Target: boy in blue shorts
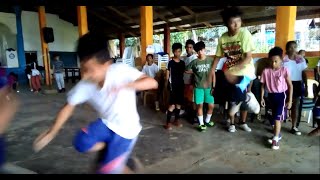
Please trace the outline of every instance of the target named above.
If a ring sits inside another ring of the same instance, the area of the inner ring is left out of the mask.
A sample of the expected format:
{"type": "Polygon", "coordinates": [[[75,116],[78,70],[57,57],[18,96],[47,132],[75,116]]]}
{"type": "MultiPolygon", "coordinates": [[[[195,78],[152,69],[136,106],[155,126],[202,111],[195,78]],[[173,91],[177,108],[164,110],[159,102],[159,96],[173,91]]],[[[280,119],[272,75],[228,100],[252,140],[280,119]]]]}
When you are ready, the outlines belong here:
{"type": "MultiPolygon", "coordinates": [[[[285,116],[286,106],[289,110],[292,106],[293,86],[290,78],[290,74],[287,68],[282,66],[283,60],[282,62],[283,56],[282,58],[283,50],[279,47],[273,47],[269,52],[269,58],[272,64],[271,68],[267,68],[263,70],[261,77],[261,96],[264,98],[265,86],[268,92],[268,99],[270,103],[272,111],[273,120],[275,125],[274,128],[274,134],[273,138],[268,142],[272,144],[272,149],[276,150],[279,149],[279,142],[282,137],[280,133],[281,127],[281,121],[285,120],[285,116]],[[286,93],[288,89],[288,98],[286,93]]],[[[265,108],[265,100],[262,98],[261,101],[261,105],[265,108]]]]}
{"type": "Polygon", "coordinates": [[[187,67],[187,73],[193,73],[195,78],[194,87],[194,101],[197,106],[197,113],[199,122],[199,126],[198,128],[201,132],[205,131],[207,127],[211,127],[214,126],[214,122],[210,120],[213,112],[214,104],[214,97],[212,96],[212,92],[215,87],[215,79],[210,78],[211,73],[211,69],[213,62],[212,58],[206,56],[205,46],[204,42],[200,41],[194,45],[194,50],[198,53],[198,58],[191,62],[187,67]],[[206,118],[204,123],[203,118],[203,103],[208,103],[208,109],[206,118]],[[207,79],[210,79],[210,83],[208,83],[207,79]]]}
{"type": "Polygon", "coordinates": [[[82,79],[68,94],[67,102],[58,114],[54,124],[37,138],[34,143],[34,147],[35,151],[39,151],[53,139],[66,121],[71,117],[77,105],[87,102],[100,114],[99,118],[80,130],[76,136],[73,143],[76,150],[80,152],[94,152],[98,151],[103,152],[103,156],[99,160],[97,167],[97,173],[102,174],[117,174],[122,173],[126,170],[126,164],[129,156],[134,146],[138,136],[142,128],[136,105],[136,91],[140,91],[152,89],[157,89],[158,85],[156,80],[145,75],[137,69],[130,67],[125,64],[113,64],[113,61],[109,54],[108,47],[108,39],[101,34],[90,32],[80,38],[78,43],[77,52],[80,60],[82,75],[82,79]]]}

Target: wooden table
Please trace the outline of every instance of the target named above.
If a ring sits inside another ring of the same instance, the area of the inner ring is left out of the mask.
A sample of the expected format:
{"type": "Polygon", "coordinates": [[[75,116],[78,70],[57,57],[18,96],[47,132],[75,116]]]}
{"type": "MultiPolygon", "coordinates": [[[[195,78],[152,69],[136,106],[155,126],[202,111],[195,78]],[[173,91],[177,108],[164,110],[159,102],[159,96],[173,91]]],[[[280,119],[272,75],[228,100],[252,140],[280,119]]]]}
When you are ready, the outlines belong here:
{"type": "Polygon", "coordinates": [[[72,83],[75,83],[77,78],[79,81],[81,78],[80,68],[76,67],[68,67],[63,69],[65,69],[65,79],[68,84],[69,79],[71,78],[72,83]],[[71,77],[69,76],[69,72],[71,72],[71,77]],[[78,75],[75,74],[78,73],[78,75]]]}

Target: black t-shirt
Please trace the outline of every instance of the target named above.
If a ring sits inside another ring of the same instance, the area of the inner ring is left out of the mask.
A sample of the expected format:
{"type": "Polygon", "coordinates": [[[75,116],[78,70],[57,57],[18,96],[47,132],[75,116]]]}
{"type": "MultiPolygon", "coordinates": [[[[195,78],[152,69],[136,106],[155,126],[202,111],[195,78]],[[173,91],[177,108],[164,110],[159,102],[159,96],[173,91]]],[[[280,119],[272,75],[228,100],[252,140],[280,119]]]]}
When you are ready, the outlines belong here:
{"type": "Polygon", "coordinates": [[[174,60],[170,60],[166,69],[170,71],[169,82],[171,79],[171,83],[174,84],[184,84],[183,75],[184,77],[185,67],[185,62],[182,60],[178,61],[180,62],[175,62],[174,60]]]}

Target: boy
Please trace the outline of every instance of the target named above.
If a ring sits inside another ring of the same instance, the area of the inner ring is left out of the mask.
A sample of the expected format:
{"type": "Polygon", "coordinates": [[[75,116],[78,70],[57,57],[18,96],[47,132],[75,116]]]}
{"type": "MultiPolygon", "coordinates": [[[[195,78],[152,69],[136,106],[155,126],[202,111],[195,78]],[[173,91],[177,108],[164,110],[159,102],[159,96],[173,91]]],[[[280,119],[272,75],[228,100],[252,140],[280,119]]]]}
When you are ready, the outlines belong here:
{"type": "Polygon", "coordinates": [[[165,85],[169,91],[170,92],[169,97],[169,105],[167,113],[167,118],[166,122],[165,129],[170,130],[172,129],[171,124],[171,117],[174,112],[175,116],[175,120],[173,124],[178,127],[182,127],[182,124],[179,122],[181,105],[183,104],[184,98],[184,82],[183,78],[185,70],[185,62],[180,59],[182,48],[182,44],[180,43],[174,43],[172,46],[172,50],[174,55],[173,59],[170,60],[167,66],[166,81],[165,85]]]}
{"type": "Polygon", "coordinates": [[[194,85],[194,91],[193,98],[194,96],[194,101],[197,107],[197,112],[199,123],[198,129],[202,132],[206,130],[207,127],[211,127],[214,126],[214,122],[210,120],[213,112],[214,104],[214,99],[212,95],[212,91],[214,90],[215,86],[215,79],[211,79],[210,83],[208,85],[207,80],[211,74],[211,68],[213,63],[213,59],[206,56],[206,53],[205,46],[204,42],[200,41],[201,42],[196,43],[194,47],[194,48],[198,55],[198,58],[190,63],[187,67],[189,73],[193,73],[195,78],[194,85]],[[203,103],[208,103],[208,110],[207,115],[205,120],[205,124],[203,121],[203,103]]]}
{"type": "Polygon", "coordinates": [[[65,86],[63,73],[64,71],[64,65],[63,61],[60,60],[60,56],[58,55],[54,55],[53,67],[54,77],[57,84],[59,94],[60,93],[65,92],[65,86]]]}
{"type": "MultiPolygon", "coordinates": [[[[157,80],[158,76],[157,78],[157,72],[158,74],[159,70],[158,66],[154,63],[153,56],[152,54],[149,54],[146,56],[147,64],[143,66],[142,72],[144,73],[148,76],[157,80]]],[[[159,105],[159,98],[160,94],[158,93],[160,92],[157,88],[157,98],[155,102],[155,107],[157,112],[158,111],[160,110],[159,105]]]]}
{"type": "Polygon", "coordinates": [[[290,75],[293,87],[292,107],[291,110],[292,127],[290,131],[293,134],[297,135],[301,135],[301,133],[297,127],[296,125],[298,113],[299,106],[300,102],[300,98],[302,98],[303,94],[303,89],[308,89],[307,86],[307,79],[305,74],[305,70],[306,70],[308,66],[307,65],[305,59],[297,54],[297,43],[294,41],[288,41],[286,45],[286,55],[283,60],[284,61],[283,65],[288,68],[290,75]]]}
{"type": "Polygon", "coordinates": [[[221,36],[218,41],[218,45],[215,60],[213,64],[212,72],[212,76],[215,76],[215,72],[216,66],[222,56],[228,58],[224,64],[223,70],[227,81],[225,85],[226,93],[228,96],[228,101],[230,104],[229,115],[231,123],[228,129],[229,132],[236,132],[235,123],[235,115],[240,109],[241,113],[241,117],[240,128],[248,132],[251,132],[251,130],[246,123],[247,113],[247,109],[245,101],[247,96],[246,95],[247,88],[250,84],[251,80],[255,79],[255,70],[254,65],[252,59],[252,54],[254,47],[252,36],[247,29],[241,28],[242,20],[241,21],[242,12],[238,8],[234,7],[229,7],[222,11],[221,14],[224,23],[227,27],[228,31],[221,36]]]}
{"type": "Polygon", "coordinates": [[[282,66],[282,58],[283,50],[279,47],[273,47],[269,52],[269,58],[272,63],[272,68],[267,68],[263,70],[261,77],[261,97],[262,97],[261,101],[261,105],[265,108],[265,100],[263,99],[265,91],[265,85],[268,92],[268,98],[272,111],[272,121],[275,121],[274,132],[274,137],[268,142],[272,143],[272,149],[276,150],[279,149],[279,142],[282,137],[280,133],[281,127],[281,123],[285,118],[285,114],[286,108],[290,109],[292,105],[292,98],[293,90],[289,72],[287,68],[282,66]],[[287,89],[289,92],[289,96],[287,97],[286,93],[287,89]]]}
{"type": "Polygon", "coordinates": [[[91,104],[101,116],[87,127],[82,129],[76,136],[73,143],[76,149],[80,152],[90,152],[99,151],[105,153],[99,162],[97,172],[103,174],[115,174],[123,172],[128,158],[136,142],[138,135],[142,128],[140,123],[136,105],[136,91],[140,91],[157,88],[158,84],[153,78],[148,77],[136,69],[123,64],[113,64],[113,61],[109,54],[108,47],[108,39],[101,34],[90,32],[79,38],[77,50],[81,65],[82,79],[68,94],[67,102],[58,114],[54,124],[37,138],[34,143],[34,147],[35,151],[39,151],[53,139],[66,121],[71,117],[75,109],[76,105],[87,102],[91,104]]]}
{"type": "MultiPolygon", "coordinates": [[[[196,109],[193,98],[193,88],[194,90],[193,84],[194,78],[192,74],[186,73],[184,75],[184,79],[185,89],[184,91],[186,107],[185,109],[187,110],[187,109],[191,112],[187,112],[188,114],[188,115],[192,121],[191,121],[192,123],[197,116],[196,109]]],[[[195,43],[193,40],[189,39],[190,40],[187,40],[185,44],[186,54],[184,61],[186,66],[188,66],[193,60],[197,59],[197,54],[194,54],[194,47],[195,43]]]]}

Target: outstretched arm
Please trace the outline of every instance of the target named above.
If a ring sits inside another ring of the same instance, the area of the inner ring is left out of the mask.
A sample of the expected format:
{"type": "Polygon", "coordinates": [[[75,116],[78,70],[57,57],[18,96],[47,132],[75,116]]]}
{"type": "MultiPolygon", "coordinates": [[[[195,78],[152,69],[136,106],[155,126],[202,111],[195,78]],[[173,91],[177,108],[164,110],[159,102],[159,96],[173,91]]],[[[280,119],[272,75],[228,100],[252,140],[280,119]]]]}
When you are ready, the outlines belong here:
{"type": "Polygon", "coordinates": [[[60,111],[58,114],[54,123],[50,128],[38,136],[34,142],[34,149],[35,151],[39,151],[43,148],[54,138],[65,123],[72,115],[75,108],[76,107],[67,103],[64,106],[60,111]]]}

